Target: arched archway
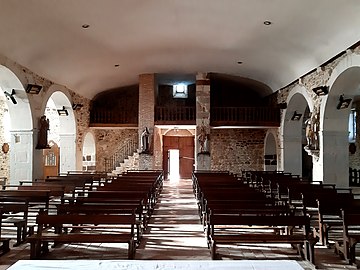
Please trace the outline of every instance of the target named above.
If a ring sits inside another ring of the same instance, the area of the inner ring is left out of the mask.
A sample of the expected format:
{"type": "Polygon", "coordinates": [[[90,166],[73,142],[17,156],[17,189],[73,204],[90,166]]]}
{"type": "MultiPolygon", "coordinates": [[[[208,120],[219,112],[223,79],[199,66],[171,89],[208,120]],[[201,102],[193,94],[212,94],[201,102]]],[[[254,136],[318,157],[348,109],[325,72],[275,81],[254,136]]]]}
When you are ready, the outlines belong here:
{"type": "Polygon", "coordinates": [[[0,64],[0,86],[1,94],[8,93],[13,95],[15,102],[10,99],[6,99],[6,101],[10,118],[10,167],[10,184],[18,184],[19,180],[32,179],[35,175],[32,174],[37,171],[35,167],[36,159],[34,156],[34,145],[35,143],[33,125],[33,117],[27,95],[22,83],[15,73],[8,68],[0,64]]]}
{"type": "MultiPolygon", "coordinates": [[[[349,161],[348,121],[351,108],[351,104],[348,108],[340,109],[337,108],[340,95],[353,99],[355,95],[359,95],[360,75],[360,65],[350,67],[344,70],[339,74],[338,72],[334,72],[335,75],[331,78],[330,82],[332,82],[328,96],[327,96],[321,106],[320,115],[324,115],[320,124],[320,149],[324,149],[320,153],[320,157],[316,169],[318,176],[322,178],[325,183],[333,183],[337,185],[337,187],[348,187],[349,161]]],[[[340,69],[342,67],[341,63],[339,67],[340,69]]]]}
{"type": "Polygon", "coordinates": [[[277,146],[275,137],[273,133],[268,132],[266,135],[265,140],[265,161],[264,168],[266,171],[273,170],[277,170],[277,146]]]}
{"type": "Polygon", "coordinates": [[[282,130],[283,138],[282,167],[284,171],[289,172],[296,175],[302,175],[303,155],[303,126],[304,116],[306,119],[305,112],[308,107],[312,109],[312,102],[308,96],[305,88],[300,86],[296,86],[289,95],[287,101],[288,105],[283,117],[282,130]],[[294,115],[297,114],[297,117],[294,115]]]}
{"type": "Polygon", "coordinates": [[[96,169],[96,148],[94,135],[90,132],[87,132],[85,136],[83,146],[83,170],[87,171],[91,171],[96,169]]]}
{"type": "Polygon", "coordinates": [[[76,170],[76,130],[75,117],[72,108],[72,104],[69,99],[67,95],[61,91],[54,91],[50,96],[47,103],[46,107],[45,114],[50,121],[50,129],[54,129],[51,131],[52,137],[48,139],[54,140],[58,145],[60,149],[60,173],[64,173],[76,170]],[[65,110],[67,113],[61,114],[58,110],[65,110]]]}

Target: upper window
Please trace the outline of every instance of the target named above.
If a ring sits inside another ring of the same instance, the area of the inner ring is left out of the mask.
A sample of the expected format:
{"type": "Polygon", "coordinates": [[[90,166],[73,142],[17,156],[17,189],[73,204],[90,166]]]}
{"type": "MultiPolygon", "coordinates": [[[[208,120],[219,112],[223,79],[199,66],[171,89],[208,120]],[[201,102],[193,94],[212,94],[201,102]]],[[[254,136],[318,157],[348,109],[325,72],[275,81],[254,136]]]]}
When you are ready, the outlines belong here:
{"type": "Polygon", "coordinates": [[[188,92],[187,85],[183,84],[175,84],[177,85],[173,85],[173,97],[176,98],[187,98],[188,96],[188,92]]]}
{"type": "Polygon", "coordinates": [[[354,109],[352,109],[349,116],[349,142],[355,142],[356,138],[356,110],[354,109]]]}

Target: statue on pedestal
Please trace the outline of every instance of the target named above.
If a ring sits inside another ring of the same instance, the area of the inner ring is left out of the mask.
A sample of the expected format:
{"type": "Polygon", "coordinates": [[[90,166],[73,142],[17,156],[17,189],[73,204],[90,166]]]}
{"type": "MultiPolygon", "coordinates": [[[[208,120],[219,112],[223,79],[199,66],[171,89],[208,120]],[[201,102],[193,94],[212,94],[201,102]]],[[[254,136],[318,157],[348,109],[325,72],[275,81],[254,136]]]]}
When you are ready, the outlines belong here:
{"type": "Polygon", "coordinates": [[[147,127],[145,127],[145,128],[141,135],[141,153],[149,153],[150,151],[150,146],[149,139],[150,133],[147,127]]]}
{"type": "Polygon", "coordinates": [[[208,153],[209,151],[209,134],[207,134],[206,129],[204,125],[202,125],[200,129],[200,134],[198,135],[198,139],[200,147],[199,153],[208,153]]]}
{"type": "Polygon", "coordinates": [[[39,130],[38,143],[36,147],[36,149],[45,149],[50,148],[49,144],[48,143],[48,138],[49,122],[49,118],[48,120],[44,114],[43,116],[41,116],[39,123],[39,130]]]}

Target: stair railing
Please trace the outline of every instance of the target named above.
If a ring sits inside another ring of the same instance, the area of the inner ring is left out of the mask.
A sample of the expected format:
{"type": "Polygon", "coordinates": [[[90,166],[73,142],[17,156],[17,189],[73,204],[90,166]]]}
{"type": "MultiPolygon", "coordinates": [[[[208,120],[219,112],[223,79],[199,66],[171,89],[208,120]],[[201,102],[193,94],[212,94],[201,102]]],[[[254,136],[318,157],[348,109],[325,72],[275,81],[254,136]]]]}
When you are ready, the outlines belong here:
{"type": "Polygon", "coordinates": [[[105,169],[106,172],[110,172],[116,169],[117,166],[118,168],[123,161],[127,158],[132,155],[137,151],[138,147],[138,142],[137,138],[132,138],[128,140],[126,144],[122,145],[111,157],[107,158],[104,159],[104,163],[105,169]]]}

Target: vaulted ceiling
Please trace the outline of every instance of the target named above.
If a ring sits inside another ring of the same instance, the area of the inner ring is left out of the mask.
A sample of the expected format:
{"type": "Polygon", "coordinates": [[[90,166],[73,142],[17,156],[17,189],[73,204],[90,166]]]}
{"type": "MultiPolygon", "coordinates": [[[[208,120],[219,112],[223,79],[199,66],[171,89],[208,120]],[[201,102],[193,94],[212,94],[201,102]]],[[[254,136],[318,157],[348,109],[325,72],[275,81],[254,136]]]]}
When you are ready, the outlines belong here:
{"type": "Polygon", "coordinates": [[[138,83],[138,74],[147,73],[176,74],[193,74],[197,72],[214,72],[249,78],[260,82],[270,87],[274,91],[287,85],[301,76],[320,65],[360,40],[360,1],[356,0],[148,0],[75,0],[68,1],[50,0],[0,0],[0,53],[46,78],[63,85],[84,96],[90,98],[102,91],[138,83]],[[269,25],[264,24],[268,20],[269,25]]]}

